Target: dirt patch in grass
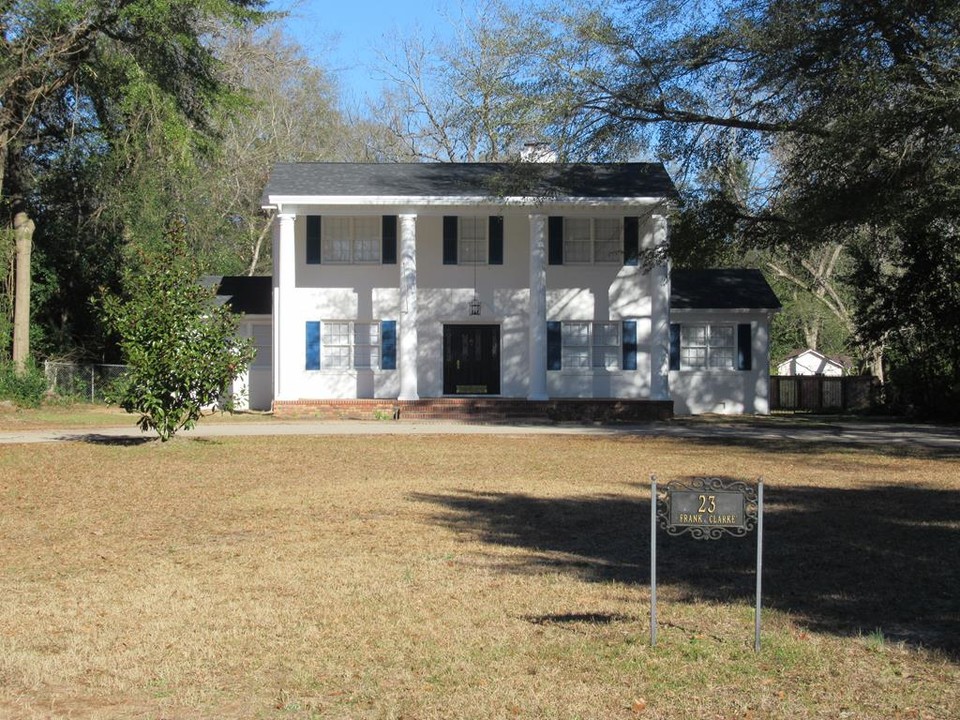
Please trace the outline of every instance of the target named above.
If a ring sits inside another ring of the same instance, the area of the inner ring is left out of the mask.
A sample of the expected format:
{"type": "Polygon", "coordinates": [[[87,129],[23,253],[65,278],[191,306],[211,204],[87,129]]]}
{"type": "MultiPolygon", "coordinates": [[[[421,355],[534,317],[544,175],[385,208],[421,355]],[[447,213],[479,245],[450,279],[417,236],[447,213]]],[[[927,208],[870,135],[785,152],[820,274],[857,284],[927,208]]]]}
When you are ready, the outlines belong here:
{"type": "Polygon", "coordinates": [[[940,718],[960,716],[960,570],[953,559],[960,535],[960,474],[955,460],[856,451],[755,448],[633,438],[380,436],[180,440],[123,447],[75,443],[0,449],[0,717],[295,718],[940,718]],[[649,473],[665,481],[700,475],[748,479],[764,475],[767,490],[764,646],[759,656],[752,652],[753,539],[703,543],[660,535],[660,644],[648,647],[649,473]]]}

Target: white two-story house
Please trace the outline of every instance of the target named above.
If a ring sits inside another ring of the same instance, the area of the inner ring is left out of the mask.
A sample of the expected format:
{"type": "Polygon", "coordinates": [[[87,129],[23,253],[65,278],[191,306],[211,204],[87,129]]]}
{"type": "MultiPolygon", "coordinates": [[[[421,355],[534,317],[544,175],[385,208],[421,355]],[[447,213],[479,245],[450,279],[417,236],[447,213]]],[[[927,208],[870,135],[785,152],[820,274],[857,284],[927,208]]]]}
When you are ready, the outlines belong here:
{"type": "Polygon", "coordinates": [[[671,275],[665,263],[647,268],[642,254],[666,243],[676,190],[661,164],[603,164],[515,163],[415,164],[295,163],[275,166],[263,195],[263,206],[275,212],[271,313],[250,316],[245,325],[262,350],[249,378],[251,405],[266,404],[265,377],[270,379],[269,401],[274,407],[366,398],[411,402],[426,398],[487,396],[534,401],[581,398],[673,402],[678,412],[766,412],[768,321],[779,305],[766,283],[751,274],[741,307],[693,307],[711,301],[702,297],[673,311],[683,322],[671,321],[671,275]]]}

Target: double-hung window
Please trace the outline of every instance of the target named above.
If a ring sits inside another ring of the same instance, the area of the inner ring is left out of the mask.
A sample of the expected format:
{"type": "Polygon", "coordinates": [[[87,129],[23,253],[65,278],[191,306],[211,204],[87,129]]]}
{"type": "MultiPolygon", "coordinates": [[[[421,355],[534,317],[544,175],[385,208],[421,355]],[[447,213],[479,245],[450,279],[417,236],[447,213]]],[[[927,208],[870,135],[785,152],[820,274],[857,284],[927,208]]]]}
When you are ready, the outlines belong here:
{"type": "Polygon", "coordinates": [[[502,265],[504,261],[504,232],[503,217],[499,216],[479,217],[467,216],[443,216],[443,255],[442,260],[444,265],[502,265]]]}
{"type": "Polygon", "coordinates": [[[488,217],[459,217],[459,264],[487,264],[487,235],[488,217]]]}
{"type": "Polygon", "coordinates": [[[753,332],[751,323],[719,323],[694,322],[690,323],[671,323],[670,328],[670,370],[682,371],[727,370],[748,371],[753,368],[752,357],[753,332]]]}
{"type": "MultiPolygon", "coordinates": [[[[559,324],[559,334],[560,356],[554,364],[554,369],[592,370],[590,369],[619,370],[623,368],[624,348],[623,322],[565,321],[559,324]]],[[[635,333],[635,325],[631,322],[629,326],[630,333],[635,333]]]]}
{"type": "Polygon", "coordinates": [[[380,323],[333,321],[322,322],[321,345],[321,367],[328,369],[366,369],[380,367],[380,323]]]}
{"type": "Polygon", "coordinates": [[[370,264],[379,263],[381,259],[381,218],[377,216],[344,217],[334,216],[323,216],[323,225],[322,262],[332,264],[370,264]]]}
{"type": "Polygon", "coordinates": [[[621,222],[619,218],[564,218],[563,237],[563,253],[564,263],[585,264],[621,263],[623,256],[621,222]]]}
{"type": "Polygon", "coordinates": [[[396,369],[396,321],[367,322],[341,321],[311,321],[306,323],[306,370],[396,369]]]}

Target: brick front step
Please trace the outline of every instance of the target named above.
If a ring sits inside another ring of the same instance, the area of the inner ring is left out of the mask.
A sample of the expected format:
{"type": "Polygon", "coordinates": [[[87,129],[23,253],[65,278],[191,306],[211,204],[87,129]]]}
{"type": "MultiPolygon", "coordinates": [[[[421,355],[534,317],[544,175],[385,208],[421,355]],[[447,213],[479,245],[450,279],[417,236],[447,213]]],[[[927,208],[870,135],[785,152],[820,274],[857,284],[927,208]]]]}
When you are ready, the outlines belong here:
{"type": "Polygon", "coordinates": [[[414,401],[404,401],[384,399],[280,401],[274,403],[274,414],[283,417],[304,416],[327,419],[388,420],[442,420],[460,422],[501,423],[514,422],[638,422],[669,419],[673,414],[672,401],[601,399],[555,399],[542,401],[496,398],[434,398],[414,401]]]}

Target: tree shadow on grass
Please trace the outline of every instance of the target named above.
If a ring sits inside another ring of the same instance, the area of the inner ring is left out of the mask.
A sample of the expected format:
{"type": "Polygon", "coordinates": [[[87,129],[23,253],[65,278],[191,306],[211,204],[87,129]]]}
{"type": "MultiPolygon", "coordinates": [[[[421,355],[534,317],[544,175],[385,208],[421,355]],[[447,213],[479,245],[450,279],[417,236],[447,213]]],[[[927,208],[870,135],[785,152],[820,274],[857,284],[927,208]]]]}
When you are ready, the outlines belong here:
{"type": "Polygon", "coordinates": [[[126,447],[133,447],[157,442],[157,438],[149,436],[140,437],[128,436],[117,436],[93,433],[76,436],[67,436],[58,439],[80,442],[88,444],[109,446],[126,447]]]}
{"type": "MultiPolygon", "coordinates": [[[[718,434],[714,436],[697,435],[693,439],[666,435],[659,436],[665,439],[675,439],[680,442],[691,440],[706,448],[715,447],[726,449],[734,448],[759,451],[765,454],[795,454],[840,453],[853,456],[876,456],[939,460],[960,459],[960,444],[957,433],[949,429],[938,428],[925,434],[917,433],[914,437],[886,436],[880,430],[867,440],[855,441],[840,434],[834,439],[814,439],[798,437],[758,437],[745,434],[718,434]]],[[[635,441],[637,437],[624,433],[619,439],[626,441],[635,441]]]]}
{"type": "MultiPolygon", "coordinates": [[[[92,433],[78,436],[70,436],[59,439],[68,440],[97,445],[123,447],[133,447],[152,444],[161,445],[160,438],[154,435],[136,436],[118,436],[92,433]]],[[[176,436],[167,442],[207,444],[212,445],[223,444],[220,440],[214,438],[200,437],[188,437],[176,436]]]]}
{"type": "MultiPolygon", "coordinates": [[[[791,613],[813,630],[846,635],[879,631],[888,639],[942,651],[960,660],[960,566],[955,559],[960,540],[960,492],[898,486],[863,489],[827,489],[820,487],[766,488],[764,522],[763,605],[791,613]]],[[[650,555],[649,500],[611,496],[547,498],[524,494],[482,493],[467,490],[450,494],[418,494],[411,498],[441,506],[436,521],[490,544],[528,550],[523,562],[509,567],[514,572],[566,571],[594,582],[612,581],[648,585],[650,555]]],[[[699,542],[687,536],[672,537],[658,529],[658,584],[678,590],[681,601],[754,602],[757,535],[699,542]]]]}

